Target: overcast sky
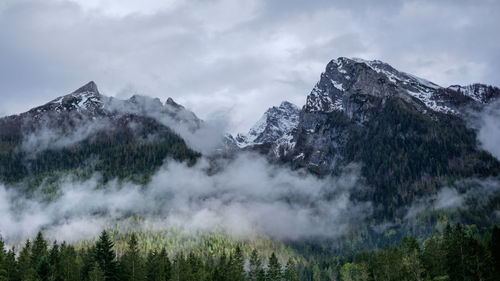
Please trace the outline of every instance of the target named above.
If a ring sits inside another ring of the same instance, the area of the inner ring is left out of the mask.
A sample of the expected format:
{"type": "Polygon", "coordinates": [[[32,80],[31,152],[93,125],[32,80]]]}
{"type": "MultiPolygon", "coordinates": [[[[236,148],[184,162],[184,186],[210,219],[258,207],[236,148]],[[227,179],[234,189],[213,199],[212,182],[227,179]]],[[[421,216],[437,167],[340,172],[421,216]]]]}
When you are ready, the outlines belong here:
{"type": "Polygon", "coordinates": [[[18,113],[72,91],[93,79],[105,95],[126,98],[135,93],[157,97],[164,101],[170,96],[205,119],[227,115],[231,131],[247,130],[267,108],[286,99],[301,106],[329,60],[341,56],[383,60],[398,69],[415,74],[444,86],[477,82],[500,86],[500,0],[389,1],[213,0],[188,1],[176,0],[39,0],[0,0],[0,115],[18,113]]]}

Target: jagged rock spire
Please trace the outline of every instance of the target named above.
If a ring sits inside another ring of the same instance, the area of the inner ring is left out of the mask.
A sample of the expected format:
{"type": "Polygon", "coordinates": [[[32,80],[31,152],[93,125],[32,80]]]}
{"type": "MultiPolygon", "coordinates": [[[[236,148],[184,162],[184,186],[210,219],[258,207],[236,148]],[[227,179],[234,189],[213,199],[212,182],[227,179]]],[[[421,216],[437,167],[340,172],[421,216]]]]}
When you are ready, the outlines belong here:
{"type": "Polygon", "coordinates": [[[91,81],[74,91],[72,94],[78,93],[91,92],[98,94],[99,94],[99,92],[96,83],[93,81],[91,81]]]}

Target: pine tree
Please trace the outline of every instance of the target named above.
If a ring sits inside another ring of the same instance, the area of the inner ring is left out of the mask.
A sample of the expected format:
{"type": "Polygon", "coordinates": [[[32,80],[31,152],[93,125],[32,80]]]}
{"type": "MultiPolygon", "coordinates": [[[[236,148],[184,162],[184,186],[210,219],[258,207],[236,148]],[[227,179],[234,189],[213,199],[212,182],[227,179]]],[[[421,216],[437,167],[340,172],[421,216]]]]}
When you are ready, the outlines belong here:
{"type": "Polygon", "coordinates": [[[44,256],[46,257],[48,254],[48,245],[41,232],[38,232],[38,233],[33,243],[31,250],[31,263],[32,267],[36,269],[44,256]]]}
{"type": "Polygon", "coordinates": [[[38,263],[36,271],[37,271],[38,279],[36,280],[44,281],[48,281],[50,277],[50,265],[47,256],[43,255],[38,263]]]}
{"type": "Polygon", "coordinates": [[[422,257],[422,262],[428,276],[431,280],[437,277],[445,278],[446,273],[446,267],[444,262],[446,258],[445,253],[442,242],[439,236],[433,235],[424,243],[424,249],[422,257]],[[435,262],[439,260],[441,262],[435,262]]]}
{"type": "Polygon", "coordinates": [[[160,281],[161,279],[161,268],[159,262],[159,258],[158,254],[156,250],[151,250],[153,251],[150,251],[147,257],[146,262],[145,269],[146,267],[146,280],[149,281],[160,281]]]}
{"type": "Polygon", "coordinates": [[[256,249],[253,249],[252,253],[251,253],[249,262],[248,279],[250,281],[257,281],[259,276],[259,273],[262,269],[262,263],[259,257],[256,249]]]}
{"type": "Polygon", "coordinates": [[[496,276],[500,276],[500,228],[496,226],[493,229],[492,235],[489,247],[492,259],[493,269],[493,274],[496,276]]]}
{"type": "Polygon", "coordinates": [[[6,268],[7,254],[5,250],[5,245],[1,236],[0,237],[0,281],[8,281],[8,273],[6,268]]]}
{"type": "Polygon", "coordinates": [[[144,275],[144,264],[139,252],[137,239],[135,235],[136,234],[132,234],[128,244],[128,248],[121,260],[121,266],[123,273],[124,280],[128,280],[132,281],[143,280],[145,276],[144,275]]]}
{"type": "Polygon", "coordinates": [[[285,281],[299,281],[300,279],[298,275],[294,261],[290,258],[287,263],[285,268],[284,277],[283,275],[285,281]]]}
{"type": "Polygon", "coordinates": [[[60,264],[59,269],[60,271],[59,276],[65,281],[76,281],[84,278],[80,278],[80,268],[83,268],[83,263],[81,257],[78,260],[77,254],[73,246],[69,245],[69,246],[64,243],[62,243],[60,247],[60,264]]]}
{"type": "Polygon", "coordinates": [[[20,279],[15,255],[15,249],[10,249],[7,253],[4,263],[4,267],[6,271],[7,275],[7,280],[12,281],[18,280],[20,279]]]}
{"type": "Polygon", "coordinates": [[[172,279],[171,278],[171,276],[172,266],[167,254],[166,249],[163,247],[158,257],[158,261],[160,266],[160,272],[159,276],[160,280],[164,281],[172,279]]]}
{"type": "Polygon", "coordinates": [[[266,280],[269,281],[281,281],[282,277],[282,269],[280,264],[274,252],[273,252],[269,258],[268,267],[266,274],[266,280]]]}
{"type": "Polygon", "coordinates": [[[17,261],[19,270],[19,276],[21,280],[26,281],[35,280],[35,276],[36,274],[35,270],[32,266],[31,255],[31,244],[29,240],[27,240],[24,246],[21,250],[17,261]]]}
{"type": "Polygon", "coordinates": [[[101,269],[98,263],[96,262],[95,262],[92,267],[92,268],[89,273],[89,280],[92,281],[106,281],[105,274],[101,269]]]}
{"type": "Polygon", "coordinates": [[[244,265],[243,254],[239,245],[238,245],[235,250],[235,251],[231,257],[229,265],[229,278],[234,281],[241,281],[245,280],[245,274],[244,265]]]}
{"type": "Polygon", "coordinates": [[[214,278],[212,279],[222,281],[230,280],[228,277],[228,263],[226,254],[223,252],[214,270],[214,278]]]}
{"type": "Polygon", "coordinates": [[[95,260],[99,266],[100,270],[104,273],[104,277],[106,281],[113,281],[117,280],[117,267],[115,259],[115,254],[113,250],[114,245],[106,231],[103,231],[100,236],[99,240],[96,244],[95,253],[95,260]]]}
{"type": "Polygon", "coordinates": [[[62,280],[62,274],[61,263],[59,245],[54,241],[53,245],[49,252],[50,275],[50,279],[55,281],[59,281],[62,280]]]}

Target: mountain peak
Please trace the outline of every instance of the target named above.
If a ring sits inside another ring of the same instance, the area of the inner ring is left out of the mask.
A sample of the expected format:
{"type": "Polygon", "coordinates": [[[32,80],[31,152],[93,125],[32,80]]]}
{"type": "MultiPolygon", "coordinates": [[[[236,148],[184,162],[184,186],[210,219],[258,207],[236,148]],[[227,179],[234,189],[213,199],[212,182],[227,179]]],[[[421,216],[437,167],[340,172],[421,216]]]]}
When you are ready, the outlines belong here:
{"type": "Polygon", "coordinates": [[[269,143],[288,137],[293,129],[296,128],[299,121],[300,108],[293,104],[287,101],[283,101],[278,108],[275,106],[268,109],[252,128],[245,134],[240,134],[236,137],[237,145],[240,147],[245,147],[258,144],[269,143]]]}
{"type": "Polygon", "coordinates": [[[280,109],[291,110],[299,110],[299,109],[296,105],[292,103],[287,101],[283,101],[283,103],[282,101],[279,107],[280,109]]]}
{"type": "Polygon", "coordinates": [[[98,88],[95,82],[93,81],[91,81],[74,91],[72,94],[83,93],[91,92],[97,94],[99,94],[98,88]]]}
{"type": "Polygon", "coordinates": [[[169,97],[166,102],[166,105],[172,106],[173,108],[178,109],[184,109],[184,106],[181,105],[177,103],[170,97],[169,97]]]}

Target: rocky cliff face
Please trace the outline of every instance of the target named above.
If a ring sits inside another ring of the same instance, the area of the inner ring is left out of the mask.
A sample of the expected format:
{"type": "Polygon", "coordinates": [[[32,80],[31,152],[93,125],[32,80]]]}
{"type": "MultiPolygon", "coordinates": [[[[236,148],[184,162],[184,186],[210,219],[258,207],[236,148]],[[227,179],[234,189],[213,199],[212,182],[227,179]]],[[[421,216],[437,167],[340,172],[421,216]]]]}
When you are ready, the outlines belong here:
{"type": "MultiPolygon", "coordinates": [[[[247,146],[266,154],[275,161],[288,163],[297,168],[302,167],[319,174],[337,173],[351,163],[361,164],[363,176],[368,178],[375,191],[370,196],[380,197],[378,202],[388,203],[395,200],[402,203],[409,201],[414,195],[432,191],[445,181],[462,176],[478,176],[495,175],[500,169],[499,162],[478,147],[474,131],[466,127],[464,119],[468,109],[482,107],[500,97],[500,89],[480,84],[468,86],[452,86],[445,88],[428,81],[397,70],[385,63],[378,61],[367,61],[359,59],[338,58],[330,62],[307,98],[304,107],[300,110],[295,127],[289,126],[286,131],[280,130],[271,131],[251,129],[258,132],[259,142],[249,142],[247,146]],[[388,198],[382,190],[393,189],[399,198],[388,198]]],[[[272,122],[267,123],[267,112],[257,124],[256,128],[272,127],[272,122]]]]}

